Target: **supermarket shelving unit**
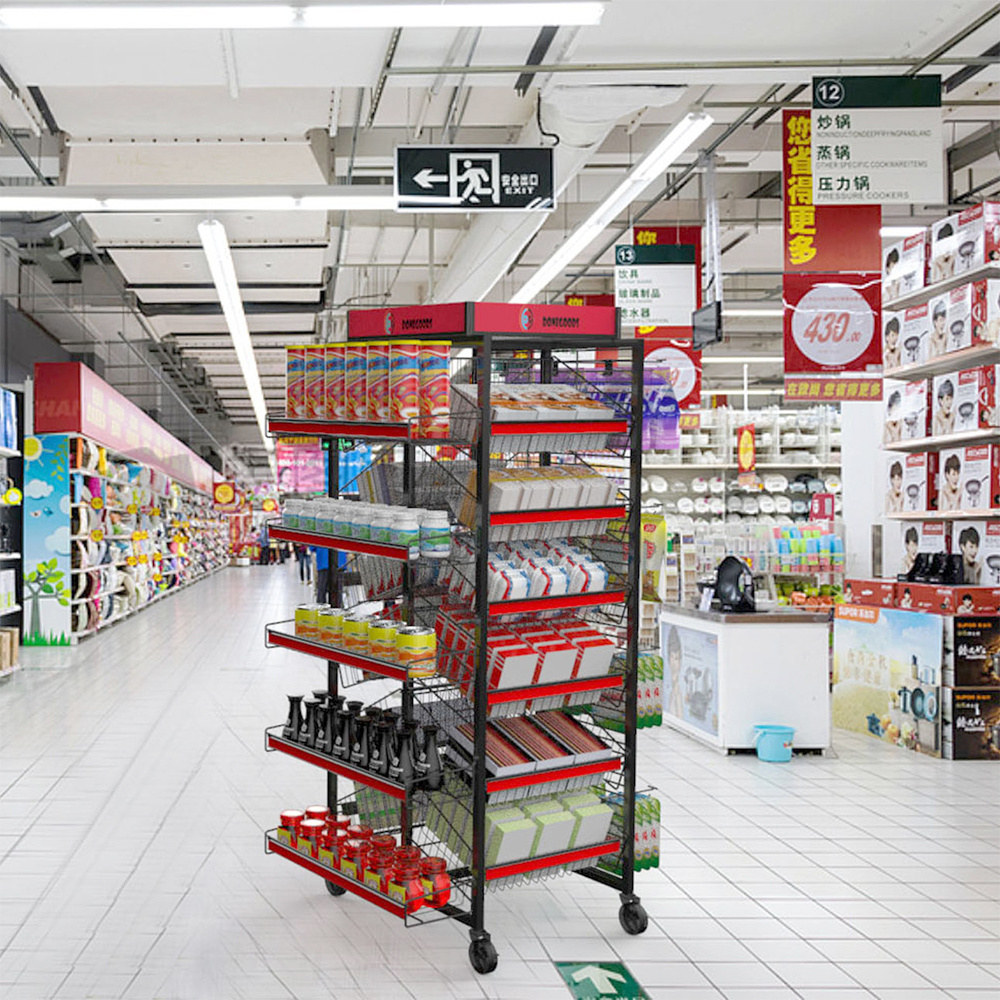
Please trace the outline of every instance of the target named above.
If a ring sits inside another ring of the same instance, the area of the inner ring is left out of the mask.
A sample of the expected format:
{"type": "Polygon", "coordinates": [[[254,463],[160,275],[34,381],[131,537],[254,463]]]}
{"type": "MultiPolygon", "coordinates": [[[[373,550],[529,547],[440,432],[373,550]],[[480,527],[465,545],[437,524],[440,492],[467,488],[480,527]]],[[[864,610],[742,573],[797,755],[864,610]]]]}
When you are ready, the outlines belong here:
{"type": "MultiPolygon", "coordinates": [[[[7,607],[0,607],[0,626],[16,628],[23,635],[24,600],[23,585],[23,561],[21,555],[23,532],[23,502],[16,504],[7,504],[0,500],[0,571],[12,571],[14,578],[14,603],[7,607]]],[[[0,497],[6,491],[8,481],[23,494],[24,488],[24,464],[22,452],[24,437],[24,392],[11,388],[15,400],[18,434],[15,448],[0,446],[0,497]]],[[[0,679],[16,672],[17,667],[12,665],[7,670],[0,672],[0,679]]]]}
{"type": "MultiPolygon", "coordinates": [[[[451,869],[452,901],[434,913],[466,923],[470,932],[470,961],[479,974],[495,970],[498,955],[486,927],[486,890],[506,886],[535,873],[560,874],[571,869],[620,893],[619,920],[626,933],[643,933],[649,920],[634,890],[637,697],[641,535],[640,512],[641,421],[630,416],[641,411],[643,385],[642,342],[620,339],[615,309],[470,305],[358,311],[349,315],[349,339],[387,339],[369,331],[420,329],[416,336],[403,332],[399,339],[450,339],[455,370],[457,349],[473,364],[470,380],[478,384],[479,408],[474,440],[419,439],[416,425],[270,418],[270,434],[312,434],[335,439],[363,439],[386,446],[381,460],[402,464],[402,491],[392,499],[410,506],[445,507],[442,483],[449,481],[448,463],[433,455],[442,444],[476,463],[476,512],[474,580],[476,594],[487,595],[490,526],[617,518],[617,536],[604,535],[602,555],[617,545],[621,563],[603,592],[518,600],[478,602],[474,670],[468,698],[446,676],[411,679],[406,667],[301,637],[280,623],[267,626],[265,641],[327,662],[327,690],[331,699],[365,672],[400,683],[402,721],[428,718],[444,728],[457,710],[475,727],[472,758],[447,757],[442,792],[471,813],[472,843],[466,843],[469,864],[457,858],[451,869]],[[619,672],[527,688],[491,690],[487,682],[487,640],[491,627],[513,615],[580,608],[621,639],[619,672]],[[489,867],[486,858],[486,809],[489,796],[522,788],[529,799],[532,787],[548,782],[593,780],[622,803],[620,827],[614,827],[603,842],[489,867]],[[593,509],[491,512],[488,470],[498,464],[498,455],[547,466],[551,454],[523,447],[525,435],[582,434],[584,451],[611,435],[629,459],[629,482],[619,502],[593,509]],[[615,351],[632,374],[615,420],[493,423],[489,387],[508,359],[531,354],[541,382],[550,382],[565,353],[596,349],[615,351]],[[577,719],[614,745],[616,754],[609,759],[510,778],[489,777],[486,764],[487,720],[509,704],[568,695],[577,719]],[[625,725],[622,735],[597,727],[581,702],[624,687],[625,725]],[[421,475],[436,466],[443,472],[428,487],[421,475]],[[540,333],[543,322],[561,332],[540,333]]],[[[358,802],[338,795],[338,777],[353,781],[358,798],[376,791],[395,804],[401,841],[448,852],[426,823],[427,795],[415,784],[408,786],[374,775],[282,737],[279,729],[266,731],[266,749],[285,753],[327,771],[327,803],[331,811],[358,812],[358,802]]],[[[271,523],[270,537],[402,563],[402,586],[397,594],[367,596],[400,600],[405,621],[432,626],[437,609],[434,593],[420,578],[420,560],[411,560],[405,547],[342,538],[271,523]]],[[[332,896],[351,892],[412,923],[427,922],[426,907],[415,914],[397,902],[288,847],[268,831],[264,847],[323,878],[332,896]]],[[[331,466],[329,495],[336,496],[337,471],[331,466]]]]}

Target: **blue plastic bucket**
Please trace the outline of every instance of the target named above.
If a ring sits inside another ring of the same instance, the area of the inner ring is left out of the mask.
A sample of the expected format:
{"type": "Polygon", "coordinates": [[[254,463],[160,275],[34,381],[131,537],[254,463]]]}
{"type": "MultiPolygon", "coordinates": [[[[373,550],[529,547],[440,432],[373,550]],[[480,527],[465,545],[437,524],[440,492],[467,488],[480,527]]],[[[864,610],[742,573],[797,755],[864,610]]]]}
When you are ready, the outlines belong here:
{"type": "Polygon", "coordinates": [[[755,739],[756,752],[759,759],[770,762],[790,762],[792,755],[792,743],[795,730],[791,727],[779,725],[755,725],[757,731],[755,739]]]}

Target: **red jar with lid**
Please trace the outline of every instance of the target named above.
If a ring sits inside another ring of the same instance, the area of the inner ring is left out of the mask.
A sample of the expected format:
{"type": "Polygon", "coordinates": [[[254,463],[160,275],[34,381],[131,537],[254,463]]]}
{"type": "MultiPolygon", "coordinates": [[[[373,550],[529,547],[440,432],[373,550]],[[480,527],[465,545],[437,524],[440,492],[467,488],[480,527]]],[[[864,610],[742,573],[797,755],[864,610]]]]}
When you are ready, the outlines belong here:
{"type": "Polygon", "coordinates": [[[391,875],[391,881],[402,887],[406,913],[412,914],[422,906],[424,891],[420,875],[420,867],[419,862],[412,860],[402,860],[396,859],[391,875]]]}
{"type": "Polygon", "coordinates": [[[306,818],[304,812],[297,810],[286,810],[281,813],[280,820],[280,825],[291,832],[293,835],[297,835],[300,823],[306,818]]]}
{"type": "Polygon", "coordinates": [[[317,819],[322,820],[324,824],[328,822],[330,814],[330,809],[326,806],[308,806],[305,811],[306,817],[312,819],[317,819]]]}
{"type": "Polygon", "coordinates": [[[420,862],[424,897],[423,904],[435,908],[440,908],[447,904],[450,898],[451,881],[446,869],[447,867],[445,859],[438,857],[423,857],[420,862]]]}
{"type": "Polygon", "coordinates": [[[408,861],[419,862],[421,856],[421,852],[419,848],[411,845],[400,845],[394,849],[394,857],[396,861],[408,861]]]}
{"type": "Polygon", "coordinates": [[[381,851],[388,851],[391,857],[396,847],[396,841],[394,836],[390,834],[373,834],[370,839],[370,843],[373,849],[381,851]]]}
{"type": "Polygon", "coordinates": [[[318,858],[318,835],[325,830],[325,821],[317,819],[305,819],[300,823],[298,837],[298,846],[301,851],[307,842],[311,848],[309,853],[312,858],[318,858]]]}
{"type": "Polygon", "coordinates": [[[370,873],[374,872],[378,874],[379,880],[379,891],[385,894],[388,890],[388,884],[394,863],[392,852],[381,850],[370,850],[367,857],[366,870],[370,873]]]}
{"type": "Polygon", "coordinates": [[[347,833],[351,839],[369,841],[373,833],[372,828],[361,825],[352,825],[347,827],[347,833]]]}
{"type": "Polygon", "coordinates": [[[335,817],[331,814],[327,821],[327,827],[333,831],[341,830],[345,831],[350,827],[351,823],[350,819],[346,817],[335,817]]]}
{"type": "Polygon", "coordinates": [[[341,830],[335,830],[332,834],[332,843],[335,859],[335,864],[339,866],[340,860],[343,856],[344,849],[344,845],[349,838],[345,829],[341,830]]]}
{"type": "Polygon", "coordinates": [[[368,846],[366,841],[354,838],[348,838],[341,843],[340,868],[343,874],[347,876],[363,882],[366,865],[368,846]]]}

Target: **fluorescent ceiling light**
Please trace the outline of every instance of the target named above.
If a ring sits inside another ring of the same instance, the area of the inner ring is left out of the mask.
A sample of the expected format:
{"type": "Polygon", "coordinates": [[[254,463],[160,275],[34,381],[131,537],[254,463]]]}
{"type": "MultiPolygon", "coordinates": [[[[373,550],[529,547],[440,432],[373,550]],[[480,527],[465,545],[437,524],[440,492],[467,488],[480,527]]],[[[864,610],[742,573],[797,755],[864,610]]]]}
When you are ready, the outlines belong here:
{"type": "Polygon", "coordinates": [[[599,236],[621,210],[641,194],[644,189],[710,127],[714,120],[709,114],[693,113],[685,116],[632,170],[626,177],[598,207],[555,251],[549,259],[509,300],[514,303],[529,302],[582,251],[599,236]]]}
{"type": "Polygon", "coordinates": [[[209,220],[198,224],[198,232],[219,298],[236,354],[246,385],[255,417],[274,472],[274,444],[267,432],[267,413],[265,400],[228,241],[224,226],[218,220],[209,220]]]}
{"type": "Polygon", "coordinates": [[[702,355],[702,365],[723,364],[744,364],[765,363],[769,364],[778,363],[783,363],[784,359],[783,356],[775,355],[755,355],[737,356],[733,355],[727,356],[706,356],[702,355]]]}
{"type": "Polygon", "coordinates": [[[723,317],[748,317],[752,318],[763,317],[782,317],[784,314],[782,309],[741,309],[737,308],[731,309],[723,307],[723,317]]]}
{"type": "Polygon", "coordinates": [[[183,5],[123,4],[0,5],[0,28],[29,30],[110,30],[245,29],[269,30],[287,28],[346,29],[377,28],[537,27],[553,25],[593,26],[599,24],[605,7],[603,2],[486,2],[478,3],[417,3],[407,4],[377,3],[288,5],[284,4],[183,5]]]}
{"type": "MultiPolygon", "coordinates": [[[[166,194],[148,197],[74,195],[71,188],[58,188],[59,193],[34,193],[32,188],[1,188],[0,193],[0,212],[47,212],[52,211],[82,213],[116,212],[121,213],[217,212],[324,211],[391,211],[395,209],[394,194],[322,195],[220,196],[191,197],[178,192],[176,197],[166,194]]],[[[452,199],[427,196],[428,207],[452,203],[452,199]]]]}
{"type": "Polygon", "coordinates": [[[895,238],[899,239],[908,237],[914,235],[925,233],[927,227],[923,226],[883,226],[880,230],[880,237],[885,238],[895,238]]]}

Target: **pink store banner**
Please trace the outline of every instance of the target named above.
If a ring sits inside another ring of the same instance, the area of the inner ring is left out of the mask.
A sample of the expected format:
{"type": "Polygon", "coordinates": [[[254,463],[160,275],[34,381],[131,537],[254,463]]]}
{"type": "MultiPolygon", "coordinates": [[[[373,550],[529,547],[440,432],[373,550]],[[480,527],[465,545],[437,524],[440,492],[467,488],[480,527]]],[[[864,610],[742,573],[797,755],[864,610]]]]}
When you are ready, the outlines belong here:
{"type": "Polygon", "coordinates": [[[86,366],[75,361],[35,364],[34,411],[35,433],[81,434],[134,461],[148,465],[188,486],[206,494],[212,493],[215,472],[212,467],[86,366]]]}
{"type": "Polygon", "coordinates": [[[280,492],[301,494],[314,493],[326,493],[327,489],[324,453],[320,439],[315,437],[291,437],[278,439],[275,450],[278,475],[278,488],[280,492]]]}

